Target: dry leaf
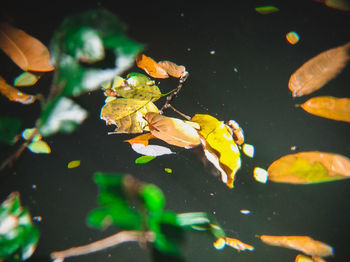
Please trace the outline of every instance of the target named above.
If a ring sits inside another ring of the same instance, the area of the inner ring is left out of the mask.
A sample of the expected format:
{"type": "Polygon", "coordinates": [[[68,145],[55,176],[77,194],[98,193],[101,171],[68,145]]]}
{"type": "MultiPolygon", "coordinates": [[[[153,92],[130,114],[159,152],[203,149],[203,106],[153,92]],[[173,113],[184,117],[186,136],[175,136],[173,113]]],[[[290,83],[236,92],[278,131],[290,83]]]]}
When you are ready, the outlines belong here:
{"type": "Polygon", "coordinates": [[[350,122],[350,98],[339,98],[328,96],[323,96],[321,97],[314,97],[310,99],[300,106],[304,109],[304,110],[311,114],[322,117],[340,121],[350,122]]]}
{"type": "Polygon", "coordinates": [[[124,140],[124,142],[128,142],[131,146],[132,145],[135,143],[142,144],[146,146],[149,144],[149,140],[155,138],[155,136],[154,136],[150,133],[145,133],[128,140],[124,140]]]}
{"type": "Polygon", "coordinates": [[[40,41],[21,30],[16,28],[11,25],[7,23],[0,23],[0,47],[22,70],[27,71],[37,71],[42,72],[55,70],[50,61],[50,55],[48,50],[40,41]]]}
{"type": "Polygon", "coordinates": [[[205,155],[210,162],[220,171],[221,175],[221,179],[229,188],[233,188],[233,184],[236,172],[237,172],[241,165],[240,153],[238,148],[233,139],[232,134],[232,130],[222,122],[209,115],[197,114],[190,120],[199,124],[201,128],[198,132],[201,137],[201,143],[202,143],[205,155]]]}
{"type": "Polygon", "coordinates": [[[157,63],[151,58],[143,54],[139,54],[136,58],[136,60],[137,66],[145,71],[151,76],[155,78],[167,78],[168,76],[169,75],[178,78],[182,77],[185,74],[186,70],[184,66],[180,66],[170,61],[161,61],[157,63]]]}
{"type": "Polygon", "coordinates": [[[243,251],[248,250],[253,251],[254,249],[254,247],[241,241],[238,239],[227,237],[219,237],[215,243],[213,244],[215,248],[220,249],[224,248],[226,244],[227,245],[230,246],[235,249],[239,251],[243,251]]]}
{"type": "Polygon", "coordinates": [[[200,144],[200,138],[197,132],[191,125],[187,124],[182,120],[174,118],[168,117],[163,116],[156,113],[147,113],[144,118],[147,120],[149,128],[152,134],[159,139],[163,140],[169,144],[181,147],[192,147],[196,146],[200,144]]]}
{"type": "Polygon", "coordinates": [[[157,78],[168,78],[168,75],[166,71],[157,64],[159,63],[156,62],[151,58],[143,54],[140,54],[136,56],[136,63],[139,68],[143,69],[146,73],[152,77],[157,78]]]}
{"type": "Polygon", "coordinates": [[[284,247],[301,251],[305,254],[313,256],[323,257],[333,255],[333,248],[330,246],[320,241],[315,240],[308,236],[277,236],[265,235],[261,235],[260,238],[263,242],[270,245],[284,247]]]}
{"type": "Polygon", "coordinates": [[[289,82],[289,89],[293,92],[293,96],[300,96],[309,94],[319,89],[332,79],[338,75],[342,71],[349,59],[349,55],[348,53],[350,46],[350,42],[342,46],[338,47],[325,51],[314,57],[309,60],[305,63],[295,72],[291,75],[289,82]]]}
{"type": "Polygon", "coordinates": [[[5,96],[11,101],[18,102],[24,104],[30,104],[34,102],[35,102],[35,96],[29,95],[22,92],[16,88],[8,84],[7,83],[4,78],[0,76],[0,93],[5,96]]]}
{"type": "Polygon", "coordinates": [[[341,179],[350,178],[350,159],[338,154],[313,151],[308,152],[301,152],[284,156],[272,163],[268,169],[268,179],[275,182],[299,184],[310,184],[315,183],[328,182],[341,179]]]}

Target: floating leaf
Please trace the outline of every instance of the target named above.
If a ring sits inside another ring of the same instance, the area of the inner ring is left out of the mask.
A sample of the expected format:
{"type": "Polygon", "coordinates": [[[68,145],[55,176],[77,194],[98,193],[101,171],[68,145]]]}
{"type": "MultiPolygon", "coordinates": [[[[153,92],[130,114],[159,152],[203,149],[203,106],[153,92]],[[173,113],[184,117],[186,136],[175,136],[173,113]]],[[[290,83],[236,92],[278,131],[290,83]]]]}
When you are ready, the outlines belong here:
{"type": "Polygon", "coordinates": [[[148,145],[146,146],[143,144],[134,143],[132,146],[132,149],[136,152],[143,155],[150,156],[155,156],[153,157],[160,156],[170,154],[175,154],[170,149],[163,146],[155,145],[148,145]]]}
{"type": "Polygon", "coordinates": [[[196,146],[200,144],[200,138],[195,129],[190,125],[181,120],[176,118],[166,117],[156,113],[150,112],[145,114],[145,118],[148,123],[149,128],[152,134],[159,139],[163,140],[169,144],[181,147],[192,147],[196,146]]]}
{"type": "Polygon", "coordinates": [[[277,236],[265,235],[261,235],[260,238],[264,243],[271,245],[283,247],[298,250],[308,255],[322,257],[333,255],[333,248],[330,246],[320,241],[315,240],[308,236],[277,236]]]}
{"type": "Polygon", "coordinates": [[[348,178],[350,178],[350,159],[338,154],[313,151],[308,152],[303,152],[286,155],[275,161],[268,167],[268,176],[269,180],[276,182],[300,184],[308,184],[326,182],[328,182],[348,178]]]}
{"type": "Polygon", "coordinates": [[[80,160],[72,160],[74,161],[70,161],[67,166],[69,169],[79,167],[81,162],[80,160]]]}
{"type": "Polygon", "coordinates": [[[201,136],[201,140],[204,150],[204,152],[209,161],[220,171],[221,175],[221,179],[229,188],[233,188],[233,185],[235,174],[241,165],[240,154],[239,150],[232,137],[232,133],[231,129],[222,122],[213,117],[209,115],[196,114],[191,120],[199,124],[201,128],[198,132],[201,136]]]}
{"type": "Polygon", "coordinates": [[[32,73],[30,72],[24,72],[15,78],[14,82],[14,86],[31,86],[33,85],[39,80],[40,76],[32,73]]]}
{"type": "Polygon", "coordinates": [[[299,38],[300,38],[298,34],[296,32],[292,31],[288,32],[286,35],[286,39],[290,44],[294,45],[298,43],[299,42],[299,38]]]}
{"type": "Polygon", "coordinates": [[[48,71],[52,71],[54,68],[50,62],[50,55],[48,50],[40,41],[21,30],[7,23],[0,23],[0,47],[22,70],[27,71],[41,71],[43,72],[48,71]]]}
{"type": "Polygon", "coordinates": [[[296,258],[295,257],[295,262],[314,262],[314,259],[310,258],[310,257],[299,254],[298,254],[296,258]]]}
{"type": "Polygon", "coordinates": [[[242,149],[243,153],[249,157],[252,158],[254,157],[255,149],[253,145],[248,144],[244,143],[246,144],[243,144],[242,149]]]}
{"type": "Polygon", "coordinates": [[[136,164],[145,164],[151,161],[156,158],[156,156],[152,156],[144,155],[142,156],[137,158],[135,161],[136,164]]]}
{"type": "Polygon", "coordinates": [[[21,124],[21,120],[16,118],[6,117],[0,117],[0,141],[9,145],[12,145],[16,142],[17,138],[18,133],[19,135],[21,124]]]}
{"type": "Polygon", "coordinates": [[[143,46],[129,39],[124,35],[125,27],[123,23],[113,14],[103,9],[97,9],[70,16],[65,19],[59,28],[55,33],[51,45],[52,61],[59,70],[57,70],[54,85],[64,87],[63,94],[76,96],[84,92],[95,90],[102,84],[111,80],[116,76],[120,74],[133,65],[136,54],[143,46]]]}
{"type": "Polygon", "coordinates": [[[24,104],[30,104],[34,102],[35,102],[35,96],[29,95],[22,92],[16,88],[8,84],[7,83],[4,78],[0,76],[0,93],[5,96],[11,101],[18,102],[24,104]]]}
{"type": "Polygon", "coordinates": [[[172,172],[172,169],[170,168],[164,168],[164,171],[168,173],[169,174],[173,173],[172,172]]]}
{"type": "Polygon", "coordinates": [[[28,147],[29,150],[34,153],[40,153],[49,154],[51,153],[51,149],[49,145],[44,141],[40,140],[36,140],[38,141],[34,141],[29,144],[28,147]]]}
{"type": "Polygon", "coordinates": [[[278,10],[280,9],[274,6],[270,5],[268,6],[263,6],[257,7],[256,6],[255,11],[263,15],[271,14],[272,13],[280,11],[278,10]]]}
{"type": "Polygon", "coordinates": [[[28,211],[22,208],[19,197],[19,193],[15,192],[10,194],[8,198],[1,204],[0,209],[0,260],[7,259],[14,261],[19,259],[24,260],[28,259],[34,252],[39,238],[39,231],[32,223],[31,217],[28,211]]]}
{"type": "Polygon", "coordinates": [[[228,237],[222,238],[224,237],[220,237],[215,241],[217,242],[213,243],[214,247],[217,249],[222,249],[227,245],[239,251],[243,251],[247,250],[252,251],[254,250],[254,247],[241,241],[238,239],[228,237]]]}
{"type": "Polygon", "coordinates": [[[139,133],[144,131],[142,130],[146,130],[147,123],[143,116],[148,112],[158,112],[158,108],[150,101],[145,101],[136,99],[126,98],[122,98],[120,99],[116,99],[107,103],[102,107],[100,117],[101,119],[105,120],[107,125],[111,125],[112,124],[117,125],[118,128],[116,130],[117,133],[139,133]]]}
{"type": "Polygon", "coordinates": [[[169,75],[174,77],[179,78],[184,75],[186,71],[184,66],[179,66],[172,62],[168,61],[161,61],[157,63],[151,58],[143,54],[140,54],[136,56],[136,60],[137,66],[145,71],[149,75],[155,78],[167,78],[168,76],[169,75]]]}
{"type": "Polygon", "coordinates": [[[156,138],[150,133],[145,133],[128,140],[124,140],[124,142],[128,142],[131,145],[136,144],[134,143],[138,144],[142,144],[146,146],[149,144],[149,140],[156,138]]]}
{"type": "Polygon", "coordinates": [[[350,98],[339,98],[328,96],[321,96],[319,97],[315,97],[311,98],[301,105],[302,108],[309,113],[318,116],[330,119],[341,121],[350,122],[350,98]]]}
{"type": "Polygon", "coordinates": [[[54,134],[58,132],[69,133],[74,132],[75,128],[83,122],[87,116],[87,111],[81,107],[77,104],[75,104],[72,100],[65,97],[58,97],[53,101],[45,108],[43,113],[41,117],[42,124],[39,131],[44,137],[54,134]]]}
{"type": "Polygon", "coordinates": [[[325,0],[324,2],[326,6],[340,10],[345,11],[350,11],[350,1],[348,0],[325,0]]]}
{"type": "Polygon", "coordinates": [[[37,140],[41,140],[42,137],[41,134],[38,133],[36,128],[26,128],[26,129],[22,131],[21,136],[24,138],[22,139],[29,140],[31,138],[32,138],[32,142],[39,141],[37,140]]]}
{"type": "Polygon", "coordinates": [[[289,80],[289,88],[292,92],[293,96],[301,96],[309,94],[319,89],[340,73],[346,65],[349,59],[349,55],[348,52],[350,48],[350,42],[342,46],[327,50],[312,58],[305,63],[296,71],[292,74],[289,80]]]}

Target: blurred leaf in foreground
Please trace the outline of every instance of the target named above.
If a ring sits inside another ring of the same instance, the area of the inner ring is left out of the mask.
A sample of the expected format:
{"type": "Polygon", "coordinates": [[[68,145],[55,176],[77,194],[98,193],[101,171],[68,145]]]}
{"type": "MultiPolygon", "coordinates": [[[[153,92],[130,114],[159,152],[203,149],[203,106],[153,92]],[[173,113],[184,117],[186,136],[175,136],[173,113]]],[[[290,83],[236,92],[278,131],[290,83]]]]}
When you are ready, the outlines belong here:
{"type": "Polygon", "coordinates": [[[277,182],[297,184],[307,184],[327,182],[350,178],[350,159],[344,156],[338,154],[314,151],[308,152],[301,152],[284,156],[273,162],[268,169],[268,178],[270,181],[277,182]]]}
{"type": "Polygon", "coordinates": [[[12,261],[26,260],[32,255],[36,248],[39,237],[39,230],[32,224],[32,220],[29,212],[21,207],[19,196],[20,193],[14,192],[1,204],[0,209],[0,260],[4,259],[8,259],[12,261]]]}
{"type": "Polygon", "coordinates": [[[328,96],[320,96],[311,98],[301,105],[302,108],[309,113],[318,116],[334,120],[341,121],[350,122],[350,98],[339,98],[328,96]]]}
{"type": "Polygon", "coordinates": [[[50,62],[50,55],[48,49],[40,41],[24,32],[24,31],[13,26],[7,23],[0,23],[0,47],[22,70],[27,71],[41,71],[43,72],[48,71],[52,71],[54,68],[50,62]]]}
{"type": "Polygon", "coordinates": [[[135,56],[142,47],[141,45],[131,40],[124,35],[125,31],[125,26],[115,15],[104,9],[97,9],[70,16],[65,19],[54,35],[50,48],[54,65],[58,68],[54,82],[54,85],[64,87],[63,95],[78,95],[84,92],[95,90],[103,83],[111,80],[116,76],[120,74],[133,65],[135,56]]]}
{"type": "Polygon", "coordinates": [[[0,141],[9,145],[13,145],[16,141],[18,139],[16,139],[20,132],[21,122],[21,120],[17,118],[7,117],[0,117],[0,141]]]}
{"type": "Polygon", "coordinates": [[[0,76],[0,93],[8,98],[10,101],[17,102],[24,104],[30,104],[34,102],[35,102],[36,98],[32,95],[26,94],[22,92],[16,88],[8,84],[4,78],[0,76]]]}

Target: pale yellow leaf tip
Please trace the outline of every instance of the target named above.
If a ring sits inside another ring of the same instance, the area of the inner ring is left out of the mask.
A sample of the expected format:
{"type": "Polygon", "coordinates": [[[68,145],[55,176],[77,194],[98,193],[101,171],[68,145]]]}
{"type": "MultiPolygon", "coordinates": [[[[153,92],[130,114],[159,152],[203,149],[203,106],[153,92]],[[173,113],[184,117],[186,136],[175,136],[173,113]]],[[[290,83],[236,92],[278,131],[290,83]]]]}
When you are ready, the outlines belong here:
{"type": "Polygon", "coordinates": [[[259,167],[255,167],[253,172],[255,180],[258,182],[262,183],[266,183],[268,179],[268,172],[266,170],[259,167]]]}

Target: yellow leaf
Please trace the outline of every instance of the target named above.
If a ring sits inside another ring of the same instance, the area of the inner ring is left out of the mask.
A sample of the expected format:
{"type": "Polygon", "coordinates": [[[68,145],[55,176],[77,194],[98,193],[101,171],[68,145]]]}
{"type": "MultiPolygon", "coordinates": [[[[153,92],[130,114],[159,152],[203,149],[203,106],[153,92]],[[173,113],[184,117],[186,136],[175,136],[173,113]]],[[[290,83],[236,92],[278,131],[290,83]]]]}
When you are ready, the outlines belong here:
{"type": "Polygon", "coordinates": [[[224,123],[209,115],[197,114],[190,120],[199,124],[201,128],[198,132],[201,137],[201,141],[206,155],[209,161],[213,163],[217,167],[221,174],[221,179],[228,187],[232,188],[235,174],[241,165],[240,152],[232,137],[232,132],[229,127],[224,124],[224,123]],[[216,164],[216,160],[218,161],[216,164]]]}
{"type": "Polygon", "coordinates": [[[67,168],[71,169],[74,168],[79,167],[81,162],[80,160],[72,160],[74,161],[71,161],[67,164],[67,168]]]}
{"type": "Polygon", "coordinates": [[[49,154],[51,153],[51,149],[49,145],[44,141],[40,140],[36,141],[35,141],[29,144],[28,147],[29,150],[34,153],[40,153],[49,154]]]}
{"type": "Polygon", "coordinates": [[[50,55],[48,50],[40,41],[21,30],[16,28],[11,25],[7,23],[0,23],[0,47],[22,70],[27,71],[36,71],[40,72],[51,71],[55,69],[50,62],[50,55]]]}
{"type": "Polygon", "coordinates": [[[315,97],[311,98],[301,105],[302,108],[309,113],[318,116],[330,119],[341,121],[350,122],[350,98],[339,98],[328,96],[321,96],[319,97],[315,97]]]}

